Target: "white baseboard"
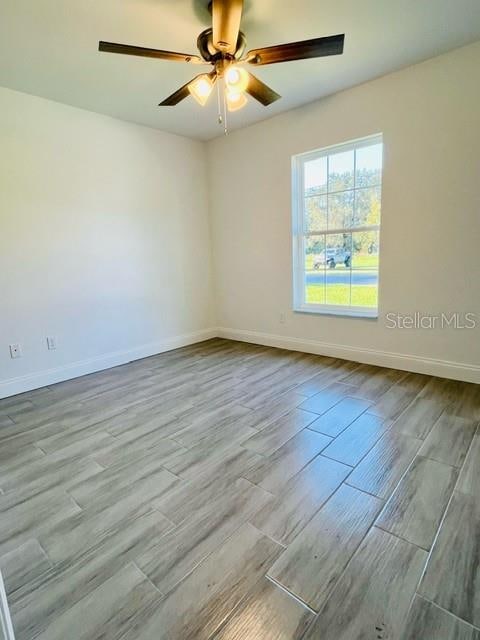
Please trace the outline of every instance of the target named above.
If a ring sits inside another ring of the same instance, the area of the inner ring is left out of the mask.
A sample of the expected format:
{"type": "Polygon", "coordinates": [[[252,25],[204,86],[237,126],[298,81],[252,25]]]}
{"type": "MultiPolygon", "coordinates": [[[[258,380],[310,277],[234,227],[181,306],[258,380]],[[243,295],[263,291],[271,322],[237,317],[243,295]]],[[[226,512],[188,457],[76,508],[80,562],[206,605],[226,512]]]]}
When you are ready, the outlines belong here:
{"type": "Polygon", "coordinates": [[[217,336],[217,331],[214,327],[191,333],[173,337],[161,341],[140,346],[130,350],[120,351],[102,355],[97,357],[75,362],[62,366],[32,373],[26,375],[0,381],[0,399],[95,372],[106,369],[171,350],[213,338],[217,336]]]}
{"type": "Polygon", "coordinates": [[[480,366],[469,364],[415,356],[415,355],[381,351],[297,338],[257,332],[253,331],[225,328],[219,327],[217,333],[218,337],[303,352],[317,354],[369,364],[464,381],[480,384],[480,366]]]}
{"type": "Polygon", "coordinates": [[[480,366],[409,355],[348,346],[265,333],[220,327],[207,329],[166,339],[158,342],[140,346],[130,350],[115,352],[54,368],[0,381],[0,399],[106,369],[216,337],[220,337],[234,340],[333,357],[408,371],[476,383],[480,383],[480,366]]]}

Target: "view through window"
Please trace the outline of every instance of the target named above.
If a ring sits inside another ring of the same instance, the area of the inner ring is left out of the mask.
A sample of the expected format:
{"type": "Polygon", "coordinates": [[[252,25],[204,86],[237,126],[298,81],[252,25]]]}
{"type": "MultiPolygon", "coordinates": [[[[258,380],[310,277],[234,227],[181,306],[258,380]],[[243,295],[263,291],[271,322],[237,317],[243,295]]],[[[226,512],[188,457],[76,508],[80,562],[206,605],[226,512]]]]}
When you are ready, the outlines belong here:
{"type": "Polygon", "coordinates": [[[301,311],[312,311],[353,315],[376,316],[378,306],[379,244],[381,204],[382,160],[383,147],[381,134],[368,138],[297,156],[293,158],[294,254],[294,309],[301,311]]]}

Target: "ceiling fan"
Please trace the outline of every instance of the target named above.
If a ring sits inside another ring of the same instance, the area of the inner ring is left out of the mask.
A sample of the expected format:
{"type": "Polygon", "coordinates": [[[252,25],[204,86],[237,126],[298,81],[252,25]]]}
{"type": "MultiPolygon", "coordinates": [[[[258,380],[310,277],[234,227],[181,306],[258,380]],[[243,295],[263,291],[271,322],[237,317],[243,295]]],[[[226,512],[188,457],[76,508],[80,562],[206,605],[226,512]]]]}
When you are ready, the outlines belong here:
{"type": "Polygon", "coordinates": [[[246,36],[240,29],[243,7],[243,0],[212,0],[209,4],[209,9],[212,15],[212,27],[205,30],[198,36],[197,45],[201,56],[101,41],[98,46],[100,51],[182,62],[198,65],[207,64],[214,66],[212,71],[198,75],[161,102],[159,106],[174,106],[191,94],[201,106],[205,105],[218,79],[224,79],[224,100],[229,111],[235,111],[243,107],[247,101],[245,92],[266,107],[282,97],[251,73],[239,65],[244,62],[255,66],[312,58],[343,54],[344,34],[318,38],[251,50],[246,53],[246,36]]]}

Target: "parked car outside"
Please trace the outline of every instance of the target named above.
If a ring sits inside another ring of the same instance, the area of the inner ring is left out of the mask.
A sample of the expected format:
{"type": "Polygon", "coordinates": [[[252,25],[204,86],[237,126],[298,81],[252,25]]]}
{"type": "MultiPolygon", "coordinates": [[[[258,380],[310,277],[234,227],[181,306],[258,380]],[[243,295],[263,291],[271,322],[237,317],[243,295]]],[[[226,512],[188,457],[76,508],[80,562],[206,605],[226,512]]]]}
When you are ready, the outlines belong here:
{"type": "Polygon", "coordinates": [[[331,269],[335,268],[337,264],[344,264],[345,267],[349,268],[351,264],[351,252],[341,248],[327,248],[323,254],[313,256],[313,269],[318,270],[326,264],[331,269]]]}

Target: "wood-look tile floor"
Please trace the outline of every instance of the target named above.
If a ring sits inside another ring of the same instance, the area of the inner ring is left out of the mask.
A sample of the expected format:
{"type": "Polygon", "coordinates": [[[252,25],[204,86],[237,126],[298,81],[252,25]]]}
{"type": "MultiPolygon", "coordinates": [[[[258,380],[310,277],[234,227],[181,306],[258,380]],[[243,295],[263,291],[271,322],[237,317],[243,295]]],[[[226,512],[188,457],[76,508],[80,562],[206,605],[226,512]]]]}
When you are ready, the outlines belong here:
{"type": "Polygon", "coordinates": [[[4,576],[17,640],[292,640],[296,639],[349,640],[480,640],[480,386],[310,355],[217,339],[0,401],[0,569],[4,576]]]}

